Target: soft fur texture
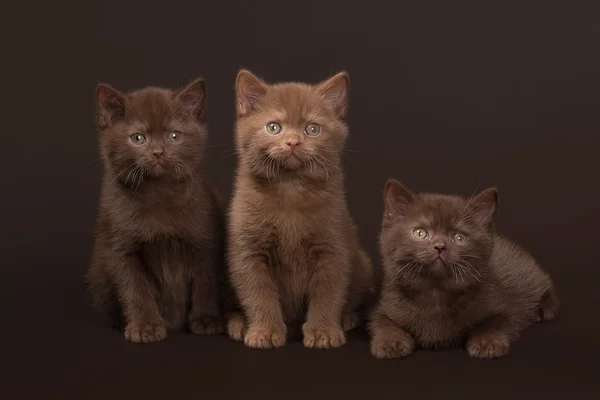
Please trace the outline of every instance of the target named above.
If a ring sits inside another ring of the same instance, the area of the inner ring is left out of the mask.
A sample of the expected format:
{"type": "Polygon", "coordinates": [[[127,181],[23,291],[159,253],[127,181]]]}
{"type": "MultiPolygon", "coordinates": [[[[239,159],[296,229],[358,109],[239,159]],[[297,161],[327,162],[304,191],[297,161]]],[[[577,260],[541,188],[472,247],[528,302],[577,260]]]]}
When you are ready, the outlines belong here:
{"type": "Polygon", "coordinates": [[[145,88],[125,95],[105,84],[97,86],[97,120],[104,170],[96,235],[91,264],[86,275],[86,283],[96,307],[110,313],[116,327],[124,329],[125,338],[132,342],[150,342],[165,339],[168,329],[179,329],[186,325],[195,334],[216,334],[224,329],[218,302],[217,278],[219,266],[223,265],[224,215],[216,194],[203,171],[202,165],[207,137],[204,118],[205,106],[205,87],[202,79],[191,82],[185,89],[176,92],[158,88],[145,88]]]}
{"type": "Polygon", "coordinates": [[[306,347],[323,348],[339,347],[346,342],[344,330],[350,330],[359,323],[359,309],[372,289],[372,269],[370,260],[359,244],[356,229],[346,204],[340,159],[347,136],[346,114],[349,77],[344,71],[317,85],[290,83],[270,85],[243,69],[238,75],[236,85],[238,118],[236,135],[238,159],[237,177],[229,217],[228,257],[230,277],[243,312],[231,314],[228,328],[230,337],[244,341],[247,346],[258,348],[280,347],[285,344],[289,326],[296,327],[302,323],[303,342],[306,347]],[[279,125],[280,131],[266,129],[271,122],[279,125]]]}
{"type": "Polygon", "coordinates": [[[521,331],[534,322],[555,319],[559,309],[559,302],[552,279],[527,252],[508,240],[494,233],[493,221],[497,206],[498,195],[496,189],[488,189],[469,199],[449,195],[429,194],[414,194],[395,180],[389,179],[384,192],[385,211],[380,238],[380,247],[384,270],[384,279],[381,297],[372,315],[370,326],[372,354],[378,358],[396,358],[408,355],[417,347],[438,348],[465,344],[469,355],[478,358],[490,358],[504,356],[521,331]]]}

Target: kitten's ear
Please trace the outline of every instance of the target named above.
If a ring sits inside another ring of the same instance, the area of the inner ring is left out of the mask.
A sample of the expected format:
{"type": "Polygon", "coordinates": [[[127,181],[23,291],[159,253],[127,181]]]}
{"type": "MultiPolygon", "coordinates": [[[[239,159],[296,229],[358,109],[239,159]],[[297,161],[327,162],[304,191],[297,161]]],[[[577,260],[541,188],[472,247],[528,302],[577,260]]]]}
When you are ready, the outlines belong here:
{"type": "Polygon", "coordinates": [[[332,108],[336,117],[344,120],[346,117],[348,103],[349,81],[349,73],[342,71],[329,79],[321,83],[318,87],[324,98],[326,103],[332,108]]]}
{"type": "Polygon", "coordinates": [[[384,191],[384,207],[385,217],[392,219],[396,217],[405,215],[407,209],[412,202],[413,202],[414,196],[412,192],[395,179],[391,178],[387,182],[384,191]]]}
{"type": "Polygon", "coordinates": [[[496,188],[490,188],[481,192],[471,199],[468,204],[469,206],[469,216],[475,220],[475,222],[487,228],[491,227],[493,223],[498,204],[498,192],[496,188]]]}
{"type": "Polygon", "coordinates": [[[195,118],[199,123],[205,123],[206,90],[205,83],[203,78],[197,78],[189,83],[188,85],[177,94],[177,99],[186,111],[195,118]]]}
{"type": "Polygon", "coordinates": [[[97,125],[100,129],[104,129],[124,118],[125,112],[125,97],[115,89],[108,85],[101,82],[96,89],[96,121],[97,125]]]}
{"type": "Polygon", "coordinates": [[[267,84],[248,70],[243,69],[238,72],[236,80],[236,98],[238,115],[243,116],[251,112],[260,99],[267,91],[267,84]]]}

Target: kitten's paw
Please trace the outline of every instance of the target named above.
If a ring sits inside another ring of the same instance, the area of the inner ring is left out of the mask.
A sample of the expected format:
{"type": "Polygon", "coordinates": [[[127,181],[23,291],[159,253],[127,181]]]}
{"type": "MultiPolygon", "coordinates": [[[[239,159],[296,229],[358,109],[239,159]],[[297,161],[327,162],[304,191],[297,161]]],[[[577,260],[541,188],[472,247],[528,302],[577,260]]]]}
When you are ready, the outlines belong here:
{"type": "Polygon", "coordinates": [[[550,321],[555,320],[557,316],[559,311],[560,305],[557,294],[553,288],[544,295],[540,302],[537,318],[538,322],[550,321]]]}
{"type": "Polygon", "coordinates": [[[541,307],[538,311],[538,315],[537,320],[539,322],[545,322],[555,320],[558,314],[558,309],[541,307]]]}
{"type": "Polygon", "coordinates": [[[306,348],[319,348],[326,349],[339,347],[345,344],[346,340],[344,332],[340,327],[318,328],[314,328],[306,323],[302,326],[303,332],[303,343],[306,348]]]}
{"type": "Polygon", "coordinates": [[[466,348],[470,356],[476,358],[495,358],[504,356],[509,352],[510,346],[509,338],[504,333],[482,333],[471,336],[467,342],[466,348]]]}
{"type": "Polygon", "coordinates": [[[347,312],[349,313],[344,313],[342,317],[342,326],[344,331],[350,331],[354,329],[359,325],[360,319],[358,313],[354,312],[347,312]]]}
{"type": "Polygon", "coordinates": [[[127,340],[133,343],[147,343],[159,341],[165,339],[167,336],[167,330],[165,324],[143,324],[129,323],[126,327],[124,332],[126,340],[127,340]]]}
{"type": "Polygon", "coordinates": [[[228,336],[232,339],[238,341],[243,341],[247,328],[245,319],[242,313],[236,312],[229,315],[227,322],[227,328],[228,336]]]}
{"type": "Polygon", "coordinates": [[[372,355],[379,359],[393,359],[405,357],[412,353],[414,350],[414,339],[409,335],[403,332],[398,332],[394,334],[379,334],[375,335],[371,342],[371,351],[372,355]]]}
{"type": "Polygon", "coordinates": [[[284,347],[286,340],[286,329],[274,329],[259,327],[249,327],[244,337],[244,342],[246,346],[253,348],[266,349],[284,347]]]}
{"type": "Polygon", "coordinates": [[[221,318],[217,316],[206,316],[204,317],[194,318],[189,320],[188,326],[189,330],[194,334],[201,335],[215,335],[223,333],[224,329],[223,322],[221,318]]]}

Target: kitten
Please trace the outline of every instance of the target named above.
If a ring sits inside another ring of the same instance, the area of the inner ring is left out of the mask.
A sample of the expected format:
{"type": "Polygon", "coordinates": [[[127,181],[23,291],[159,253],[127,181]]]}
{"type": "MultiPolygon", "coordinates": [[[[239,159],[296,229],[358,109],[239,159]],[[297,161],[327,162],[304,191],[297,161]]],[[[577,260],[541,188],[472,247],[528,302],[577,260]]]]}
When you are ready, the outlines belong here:
{"type": "Polygon", "coordinates": [[[317,85],[294,83],[268,84],[246,70],[241,70],[236,81],[237,113],[236,145],[238,154],[237,178],[229,216],[228,256],[230,277],[244,315],[232,314],[228,327],[230,337],[255,348],[283,347],[287,339],[287,329],[302,326],[303,345],[310,348],[333,348],[345,344],[345,331],[352,329],[359,324],[359,309],[372,289],[372,269],[370,260],[359,244],[356,228],[347,208],[340,158],[348,133],[346,121],[347,97],[349,81],[348,74],[342,72],[317,85]]]}
{"type": "Polygon", "coordinates": [[[207,137],[205,122],[205,84],[200,78],[178,91],[149,87],[125,95],[105,84],[97,86],[96,97],[100,148],[104,166],[100,203],[92,259],[85,280],[96,307],[109,313],[116,328],[124,329],[125,338],[132,342],[151,342],[165,339],[168,329],[179,329],[186,325],[194,334],[215,334],[224,330],[218,302],[217,276],[219,265],[223,265],[224,217],[218,197],[203,171],[203,161],[207,137]]]}
{"type": "Polygon", "coordinates": [[[373,312],[370,324],[372,354],[378,358],[396,358],[408,355],[418,346],[425,348],[447,347],[466,343],[466,348],[471,357],[490,358],[504,356],[520,332],[534,322],[555,319],[559,309],[559,301],[552,279],[525,250],[494,232],[493,221],[497,207],[498,195],[496,189],[488,189],[467,200],[456,196],[433,194],[414,194],[394,179],[389,179],[384,194],[385,211],[380,238],[380,247],[384,269],[384,279],[380,301],[373,312]]]}

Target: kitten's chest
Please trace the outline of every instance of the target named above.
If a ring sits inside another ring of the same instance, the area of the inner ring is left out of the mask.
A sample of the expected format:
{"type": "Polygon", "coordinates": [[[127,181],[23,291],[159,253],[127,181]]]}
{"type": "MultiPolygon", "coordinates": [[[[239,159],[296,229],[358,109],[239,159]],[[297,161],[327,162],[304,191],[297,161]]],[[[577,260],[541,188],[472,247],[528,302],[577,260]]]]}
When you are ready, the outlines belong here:
{"type": "Polygon", "coordinates": [[[433,289],[413,295],[410,301],[413,316],[411,324],[411,329],[422,347],[446,346],[458,342],[479,318],[476,305],[468,295],[453,293],[438,289],[433,289]]]}
{"type": "Polygon", "coordinates": [[[172,236],[194,238],[203,231],[202,226],[206,227],[206,212],[190,199],[177,199],[172,195],[154,196],[145,196],[135,201],[128,201],[119,208],[114,220],[124,229],[132,232],[133,236],[139,236],[141,240],[149,241],[159,236],[172,236]]]}

